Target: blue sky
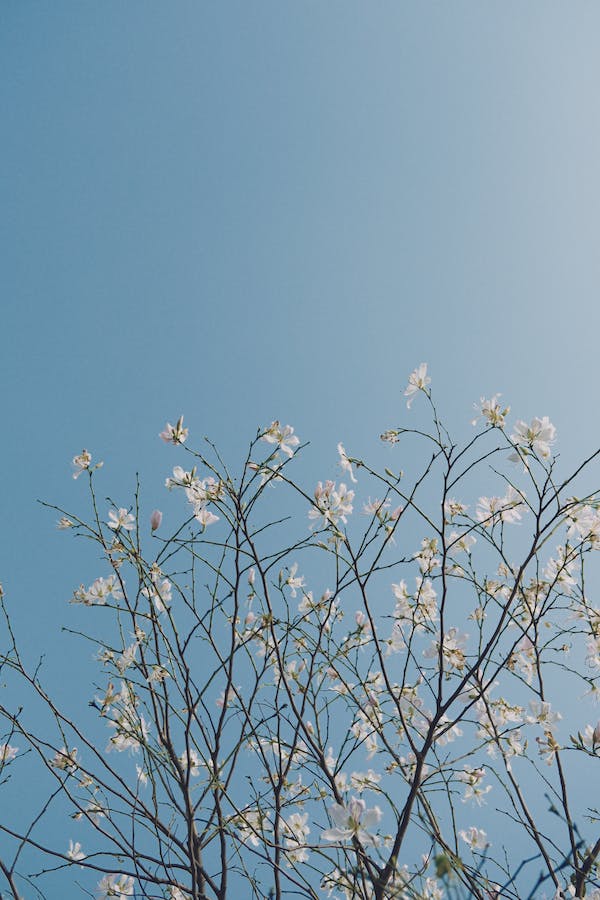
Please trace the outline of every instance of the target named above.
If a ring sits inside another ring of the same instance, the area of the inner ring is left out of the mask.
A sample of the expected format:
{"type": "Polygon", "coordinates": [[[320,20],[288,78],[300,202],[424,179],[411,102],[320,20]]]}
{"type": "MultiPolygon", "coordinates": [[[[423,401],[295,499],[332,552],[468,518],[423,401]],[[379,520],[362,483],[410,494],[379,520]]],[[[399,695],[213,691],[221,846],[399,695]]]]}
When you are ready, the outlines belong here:
{"type": "Polygon", "coordinates": [[[598,443],[596,408],[600,213],[599,8],[596,3],[280,3],[42,2],[7,0],[0,9],[0,112],[4,126],[0,175],[4,458],[2,487],[5,527],[0,553],[1,579],[35,656],[69,615],[65,600],[75,586],[96,576],[90,561],[78,557],[36,498],[77,507],[82,492],[70,476],[70,459],[85,446],[105,462],[111,496],[129,498],[138,470],[156,505],[172,460],[156,434],[183,412],[193,435],[210,435],[229,459],[237,460],[257,427],[279,417],[312,443],[307,465],[311,479],[330,476],[339,439],[358,456],[375,449],[378,434],[404,416],[403,392],[409,371],[427,360],[442,413],[459,432],[467,428],[474,399],[500,390],[518,417],[549,415],[557,427],[560,452],[571,465],[598,443]]]}

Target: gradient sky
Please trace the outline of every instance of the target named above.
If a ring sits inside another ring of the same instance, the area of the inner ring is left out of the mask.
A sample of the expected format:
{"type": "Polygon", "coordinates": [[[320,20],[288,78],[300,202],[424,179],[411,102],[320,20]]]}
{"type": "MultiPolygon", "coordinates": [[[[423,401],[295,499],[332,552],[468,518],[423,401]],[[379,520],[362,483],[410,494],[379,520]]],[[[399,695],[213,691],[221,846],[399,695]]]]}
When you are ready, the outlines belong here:
{"type": "Polygon", "coordinates": [[[85,446],[104,462],[111,495],[130,499],[136,470],[158,500],[173,458],[156,434],[183,412],[192,435],[211,435],[228,459],[237,460],[257,427],[279,417],[310,442],[310,478],[329,477],[339,439],[356,455],[368,454],[381,432],[406,414],[402,393],[410,370],[427,360],[435,396],[448,423],[464,431],[478,396],[501,391],[517,416],[549,415],[558,428],[558,447],[572,465],[599,442],[594,392],[598,380],[600,187],[600,6],[594,2],[280,2],[88,2],[5,0],[0,6],[0,114],[3,125],[0,174],[2,318],[3,505],[6,521],[0,549],[1,580],[34,655],[60,643],[72,587],[95,578],[94,567],[53,529],[54,520],[36,498],[76,507],[83,492],[70,476],[70,459],[85,446]]]}

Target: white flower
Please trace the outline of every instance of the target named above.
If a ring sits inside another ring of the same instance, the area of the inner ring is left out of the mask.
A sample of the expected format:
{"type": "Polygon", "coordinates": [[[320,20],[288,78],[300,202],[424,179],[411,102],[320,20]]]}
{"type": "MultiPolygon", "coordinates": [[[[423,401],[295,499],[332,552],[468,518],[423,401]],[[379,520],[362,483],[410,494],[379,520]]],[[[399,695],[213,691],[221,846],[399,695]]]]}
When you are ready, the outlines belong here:
{"type": "MultiPolygon", "coordinates": [[[[452,668],[463,671],[466,661],[464,650],[468,638],[468,634],[461,634],[456,627],[451,627],[444,635],[442,645],[442,650],[443,658],[448,664],[452,668]]],[[[435,658],[439,657],[440,643],[439,637],[429,648],[422,652],[426,658],[435,658]]]]}
{"type": "Polygon", "coordinates": [[[430,579],[424,579],[417,575],[416,580],[416,591],[414,597],[416,602],[416,606],[414,615],[416,623],[423,624],[427,622],[431,623],[436,620],[438,616],[437,601],[437,595],[430,579]]]}
{"type": "Polygon", "coordinates": [[[560,748],[550,729],[544,731],[544,737],[536,737],[536,741],[538,745],[538,754],[543,757],[545,762],[549,767],[553,764],[556,754],[560,748]]]}
{"type": "Polygon", "coordinates": [[[502,428],[505,423],[505,417],[510,413],[510,407],[502,408],[498,401],[502,394],[498,393],[489,399],[480,398],[480,403],[474,405],[479,414],[471,423],[474,427],[480,417],[484,418],[492,427],[497,427],[502,428]]]}
{"type": "Polygon", "coordinates": [[[217,707],[222,709],[235,701],[238,694],[236,692],[241,690],[241,687],[235,688],[231,684],[226,691],[222,691],[215,703],[217,707]]]}
{"type": "Polygon", "coordinates": [[[53,758],[49,762],[50,766],[53,768],[71,773],[77,769],[76,757],[78,752],[76,747],[69,751],[67,747],[63,746],[61,750],[57,752],[53,758]]]}
{"type": "MultiPolygon", "coordinates": [[[[208,505],[211,501],[218,501],[223,496],[223,484],[210,476],[202,480],[195,477],[193,469],[191,473],[185,473],[181,469],[181,475],[185,477],[192,476],[192,482],[187,486],[182,482],[167,478],[167,486],[183,486],[188,500],[194,509],[194,516],[204,528],[218,521],[219,517],[209,510],[208,505]]],[[[177,466],[174,470],[174,475],[178,477],[177,466]]]]}
{"type": "Polygon", "coordinates": [[[210,476],[201,480],[196,478],[193,484],[185,488],[185,492],[189,502],[193,505],[219,500],[223,495],[223,483],[210,476]]]}
{"type": "Polygon", "coordinates": [[[466,785],[463,802],[473,799],[479,805],[485,802],[484,796],[491,790],[491,785],[488,785],[484,788],[481,787],[486,771],[484,767],[474,768],[464,765],[464,771],[457,774],[457,779],[466,785]]]}
{"type": "Polygon", "coordinates": [[[0,744],[0,767],[5,764],[9,762],[16,757],[19,748],[13,747],[9,743],[0,744]]]}
{"type": "Polygon", "coordinates": [[[381,520],[386,514],[386,512],[390,505],[390,501],[377,498],[373,500],[369,497],[368,501],[363,504],[363,513],[366,515],[375,515],[381,520]]]}
{"type": "Polygon", "coordinates": [[[218,516],[217,516],[208,509],[206,505],[199,504],[196,508],[194,514],[197,521],[204,527],[206,527],[220,520],[218,516]]]}
{"type": "Polygon", "coordinates": [[[407,387],[403,395],[409,398],[407,401],[407,407],[410,409],[416,394],[420,391],[425,391],[428,384],[432,381],[427,375],[427,363],[421,363],[419,367],[410,374],[407,387]]]}
{"type": "Polygon", "coordinates": [[[365,790],[376,788],[381,779],[381,775],[372,769],[370,769],[366,772],[352,772],[350,778],[352,787],[360,793],[361,793],[365,790]]]}
{"type": "Polygon", "coordinates": [[[289,425],[281,427],[279,421],[275,419],[261,437],[262,440],[272,444],[277,444],[279,449],[289,457],[293,457],[294,449],[300,442],[299,438],[294,434],[294,428],[289,425]]]}
{"type": "Polygon", "coordinates": [[[510,524],[517,522],[522,518],[521,509],[525,508],[524,495],[520,493],[510,484],[505,497],[480,497],[477,504],[476,515],[478,521],[484,523],[485,527],[489,527],[500,521],[510,524]]]}
{"type": "Polygon", "coordinates": [[[180,466],[175,466],[173,469],[173,476],[166,479],[165,484],[168,490],[178,487],[187,488],[193,487],[201,481],[196,475],[196,470],[195,466],[190,472],[186,471],[180,466]]]}
{"type": "Polygon", "coordinates": [[[461,830],[458,835],[467,843],[472,851],[479,850],[485,850],[489,845],[486,832],[475,827],[471,826],[467,831],[461,830]]]}
{"type": "Polygon", "coordinates": [[[454,741],[457,738],[462,736],[463,732],[457,724],[450,725],[451,720],[444,714],[440,719],[435,734],[435,741],[439,746],[443,746],[454,741]]]}
{"type": "Polygon", "coordinates": [[[184,751],[179,758],[180,763],[185,770],[188,770],[191,777],[197,777],[201,774],[202,766],[202,761],[194,748],[190,748],[189,751],[184,751]]]}
{"type": "Polygon", "coordinates": [[[461,551],[470,554],[472,548],[476,542],[476,538],[472,534],[464,532],[462,533],[452,531],[449,536],[448,541],[448,550],[452,550],[455,552],[461,551]]]}
{"type": "Polygon", "coordinates": [[[106,749],[107,753],[113,750],[120,752],[129,750],[135,752],[147,741],[149,729],[143,715],[139,715],[136,709],[138,700],[133,689],[130,684],[123,682],[120,693],[113,701],[112,712],[112,719],[106,724],[115,730],[106,749]]]}
{"type": "Polygon", "coordinates": [[[568,549],[561,545],[557,547],[556,558],[550,558],[544,570],[544,577],[553,587],[559,587],[565,594],[570,594],[577,583],[571,574],[575,565],[575,559],[572,554],[568,549]]]}
{"type": "Polygon", "coordinates": [[[180,416],[175,426],[173,426],[169,423],[167,423],[164,430],[158,435],[165,443],[183,444],[187,438],[188,434],[188,428],[183,428],[183,416],[180,416]]]}
{"type": "MultiPolygon", "coordinates": [[[[251,461],[246,465],[250,470],[260,475],[261,479],[261,486],[262,486],[270,482],[281,481],[283,477],[277,473],[281,469],[284,463],[281,461],[275,460],[272,455],[270,458],[271,465],[260,465],[251,461]]],[[[271,484],[269,485],[272,487],[275,485],[271,484]]]]}
{"type": "Polygon", "coordinates": [[[75,523],[65,515],[58,520],[56,527],[60,530],[66,530],[74,527],[75,523]]]}
{"type": "Polygon", "coordinates": [[[335,482],[329,480],[324,484],[320,481],[314,491],[315,503],[309,511],[309,519],[313,519],[316,525],[320,524],[324,528],[331,524],[335,526],[339,520],[346,524],[347,516],[351,514],[353,510],[352,502],[354,498],[354,491],[348,490],[345,484],[341,482],[337,489],[335,482]]]}
{"type": "MultiPolygon", "coordinates": [[[[553,900],[568,900],[568,898],[574,898],[576,891],[574,885],[570,884],[565,890],[564,892],[559,889],[558,888],[554,895],[553,900]]],[[[587,891],[587,884],[585,894],[586,900],[600,900],[600,888],[593,888],[587,891]]]]}
{"type": "Polygon", "coordinates": [[[190,900],[189,895],[183,892],[180,888],[172,885],[169,889],[169,900],[190,900]]]}
{"type": "Polygon", "coordinates": [[[531,711],[531,715],[527,717],[527,722],[531,724],[539,724],[545,727],[546,729],[551,730],[562,717],[560,713],[551,711],[551,705],[549,702],[533,700],[529,704],[531,711]]]}
{"type": "Polygon", "coordinates": [[[363,844],[374,845],[378,844],[378,838],[367,830],[376,826],[380,821],[382,814],[381,810],[376,806],[371,809],[367,810],[365,801],[356,797],[352,797],[347,805],[335,804],[329,809],[330,816],[336,827],[324,830],[322,834],[323,839],[338,842],[342,842],[356,838],[363,844]]]}
{"type": "Polygon", "coordinates": [[[571,522],[566,534],[570,538],[576,535],[582,540],[589,541],[593,549],[600,549],[600,512],[596,509],[588,505],[580,505],[573,508],[569,515],[571,522]]]}
{"type": "Polygon", "coordinates": [[[151,665],[150,675],[145,679],[151,683],[163,683],[166,679],[171,677],[170,672],[164,666],[157,664],[151,665]]]}
{"type": "Polygon", "coordinates": [[[290,568],[288,577],[285,582],[291,589],[291,597],[294,598],[297,596],[297,589],[303,589],[305,585],[304,576],[298,576],[297,578],[296,573],[299,565],[295,562],[290,568]]]}
{"type": "Polygon", "coordinates": [[[135,641],[123,650],[122,654],[115,660],[115,664],[120,674],[123,675],[127,668],[134,664],[136,657],[139,644],[135,641]]]}
{"type": "Polygon", "coordinates": [[[109,520],[107,523],[108,527],[114,530],[121,528],[127,531],[132,531],[135,524],[135,517],[124,508],[119,508],[118,513],[111,509],[108,514],[109,520]]]}
{"type": "Polygon", "coordinates": [[[444,512],[446,517],[450,520],[458,515],[462,515],[468,510],[468,506],[452,498],[448,498],[444,503],[444,512]]]}
{"type": "Polygon", "coordinates": [[[108,597],[112,596],[115,601],[123,598],[123,594],[119,582],[114,574],[106,578],[100,577],[95,582],[86,589],[82,585],[76,590],[70,602],[73,603],[81,603],[88,606],[95,605],[104,605],[108,597]]]}
{"type": "Polygon", "coordinates": [[[421,550],[414,554],[413,559],[417,560],[422,573],[429,574],[433,571],[433,569],[440,566],[440,561],[435,555],[438,551],[438,543],[437,538],[424,538],[421,544],[421,550]]]}
{"type": "Polygon", "coordinates": [[[338,453],[340,457],[340,466],[342,470],[348,472],[350,479],[355,484],[357,480],[354,475],[352,465],[341,442],[337,446],[338,453]]]}
{"type": "Polygon", "coordinates": [[[288,864],[304,862],[308,860],[309,854],[306,844],[306,839],[311,829],[307,826],[308,813],[292,813],[288,819],[282,821],[282,833],[285,837],[286,853],[288,864]]]}
{"type": "Polygon", "coordinates": [[[571,738],[577,747],[580,743],[582,745],[592,753],[597,754],[600,749],[600,722],[598,722],[595,727],[590,724],[586,725],[582,733],[580,730],[577,734],[579,741],[572,736],[571,738]]]}
{"type": "Polygon", "coordinates": [[[134,879],[130,876],[115,874],[104,876],[98,884],[97,890],[99,891],[99,900],[105,900],[105,898],[116,898],[120,900],[125,897],[132,896],[134,892],[134,879]]]}
{"type": "Polygon", "coordinates": [[[252,846],[256,847],[260,846],[263,834],[268,831],[272,831],[272,825],[267,815],[258,810],[249,810],[236,816],[231,820],[233,825],[236,827],[238,839],[245,843],[249,842],[252,846]]]}
{"type": "Polygon", "coordinates": [[[162,613],[167,609],[167,605],[172,602],[172,586],[170,580],[166,578],[159,581],[158,579],[151,587],[142,589],[141,593],[152,601],[158,614],[162,613]]]}
{"type": "Polygon", "coordinates": [[[586,664],[591,668],[600,668],[600,636],[596,637],[592,636],[586,644],[586,664]]]}
{"type": "Polygon", "coordinates": [[[422,894],[423,900],[443,900],[444,892],[440,887],[436,879],[432,878],[427,878],[425,884],[423,895],[422,894]]]}
{"type": "Polygon", "coordinates": [[[515,665],[520,672],[525,678],[528,684],[531,684],[535,672],[536,652],[535,646],[529,637],[524,636],[517,646],[510,659],[511,665],[515,665]]]}
{"type": "MultiPolygon", "coordinates": [[[[551,456],[551,446],[554,442],[556,437],[556,429],[547,416],[533,418],[530,425],[521,420],[517,421],[514,432],[511,436],[511,440],[519,447],[522,453],[526,454],[530,451],[546,459],[551,456]]],[[[519,454],[514,454],[509,458],[520,460],[519,454]]]]}
{"type": "Polygon", "coordinates": [[[83,449],[80,455],[75,456],[72,461],[75,470],[73,473],[73,478],[76,479],[81,475],[83,471],[88,470],[93,456],[85,449],[83,449]]]}
{"type": "Polygon", "coordinates": [[[86,855],[81,850],[81,844],[78,842],[74,843],[72,840],[69,840],[69,848],[66,853],[67,857],[73,861],[77,861],[85,859],[86,855]]]}

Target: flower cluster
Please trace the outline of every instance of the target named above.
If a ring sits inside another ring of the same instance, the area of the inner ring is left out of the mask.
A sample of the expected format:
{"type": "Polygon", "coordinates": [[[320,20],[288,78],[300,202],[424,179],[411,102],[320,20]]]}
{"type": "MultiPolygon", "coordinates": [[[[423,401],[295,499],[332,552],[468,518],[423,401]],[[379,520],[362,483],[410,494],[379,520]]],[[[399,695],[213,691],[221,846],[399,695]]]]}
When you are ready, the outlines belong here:
{"type": "Polygon", "coordinates": [[[174,466],[173,475],[168,477],[165,482],[165,486],[170,490],[178,488],[183,489],[192,508],[194,517],[204,528],[220,520],[209,507],[211,503],[215,503],[222,499],[224,491],[223,483],[210,476],[201,479],[197,476],[195,467],[190,471],[185,471],[181,466],[174,466]]]}
{"type": "Polygon", "coordinates": [[[70,602],[89,606],[96,605],[106,605],[107,599],[111,598],[116,601],[123,599],[123,594],[120,583],[114,574],[105,578],[101,576],[93,582],[87,589],[82,585],[76,590],[75,590],[70,602]]]}
{"type": "Polygon", "coordinates": [[[309,511],[308,516],[315,526],[326,528],[331,525],[335,527],[339,521],[347,524],[347,516],[351,515],[353,508],[354,491],[348,489],[344,483],[340,483],[338,488],[334,481],[329,480],[324,483],[319,482],[314,492],[314,505],[309,511]]]}

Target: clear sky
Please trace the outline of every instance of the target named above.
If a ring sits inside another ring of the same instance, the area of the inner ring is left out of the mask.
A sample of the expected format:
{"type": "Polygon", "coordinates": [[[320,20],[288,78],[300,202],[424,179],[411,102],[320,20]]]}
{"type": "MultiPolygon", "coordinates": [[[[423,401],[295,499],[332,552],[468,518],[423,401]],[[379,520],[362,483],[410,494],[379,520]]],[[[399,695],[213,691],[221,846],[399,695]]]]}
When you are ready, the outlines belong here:
{"type": "Polygon", "coordinates": [[[58,638],[72,588],[95,577],[35,498],[76,506],[81,492],[70,476],[70,459],[85,446],[106,463],[111,495],[130,498],[136,470],[158,495],[172,460],[156,434],[183,412],[193,435],[209,434],[229,459],[237,459],[256,428],[278,417],[311,442],[310,477],[328,477],[337,441],[366,456],[382,430],[399,422],[407,373],[427,360],[437,400],[449,423],[465,428],[477,397],[501,391],[518,416],[549,415],[557,427],[560,452],[573,463],[599,443],[594,393],[598,382],[600,186],[600,6],[594,2],[283,2],[102,2],[6,0],[0,6],[0,240],[2,300],[3,539],[0,545],[1,580],[35,652],[58,638]]]}

